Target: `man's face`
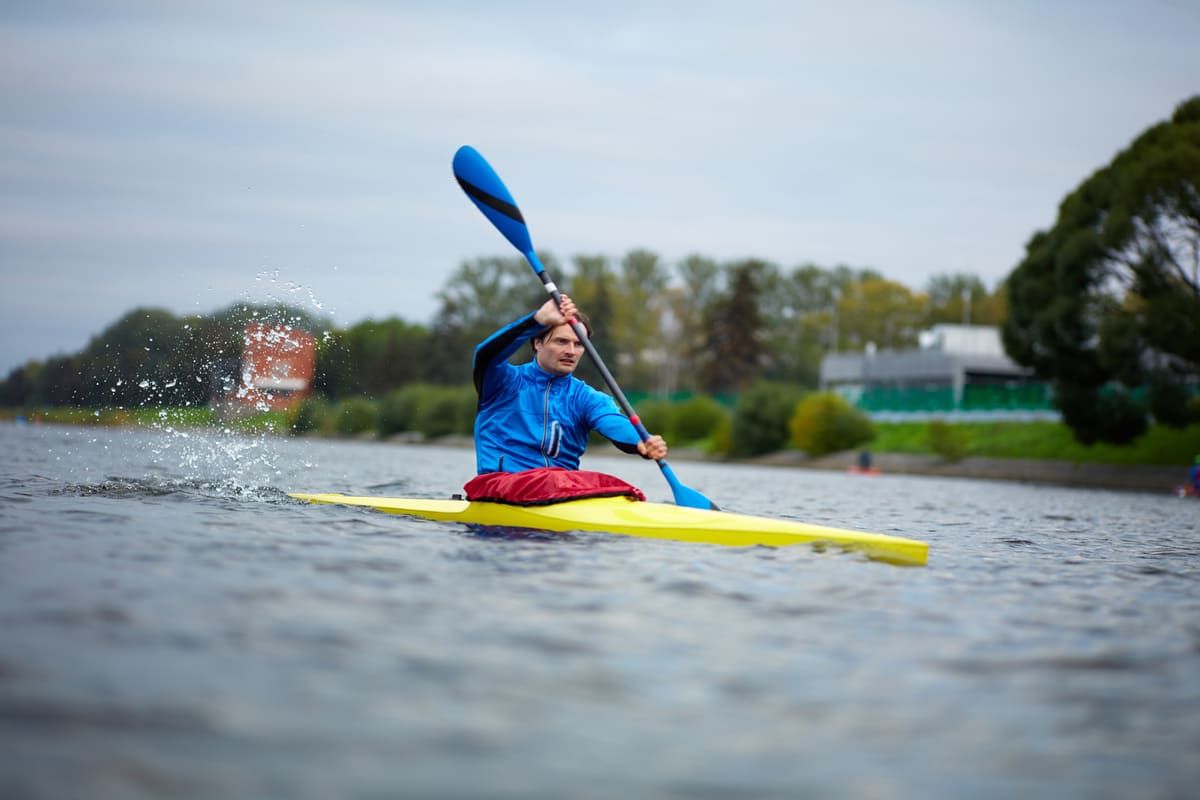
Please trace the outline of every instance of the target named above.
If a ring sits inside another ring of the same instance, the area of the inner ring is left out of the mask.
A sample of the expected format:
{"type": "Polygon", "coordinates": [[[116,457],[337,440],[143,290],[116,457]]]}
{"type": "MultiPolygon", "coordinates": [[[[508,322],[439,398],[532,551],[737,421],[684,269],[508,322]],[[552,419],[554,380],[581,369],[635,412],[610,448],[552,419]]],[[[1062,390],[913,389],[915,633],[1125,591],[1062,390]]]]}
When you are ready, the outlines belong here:
{"type": "Polygon", "coordinates": [[[554,328],[541,340],[535,340],[536,361],[540,367],[548,372],[558,375],[571,374],[576,368],[583,353],[583,346],[569,324],[563,324],[554,328]]]}

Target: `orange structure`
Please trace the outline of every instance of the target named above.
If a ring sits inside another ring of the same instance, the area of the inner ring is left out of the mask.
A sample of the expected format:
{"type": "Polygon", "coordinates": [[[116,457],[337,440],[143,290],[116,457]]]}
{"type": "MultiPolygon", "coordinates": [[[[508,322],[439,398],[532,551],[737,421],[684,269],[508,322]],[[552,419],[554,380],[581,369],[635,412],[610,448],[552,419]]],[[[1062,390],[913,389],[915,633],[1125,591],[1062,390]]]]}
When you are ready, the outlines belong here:
{"type": "Polygon", "coordinates": [[[264,411],[287,409],[311,393],[315,369],[316,339],[307,332],[290,326],[276,324],[248,323],[244,331],[244,346],[241,363],[241,378],[235,397],[236,404],[264,411]]]}

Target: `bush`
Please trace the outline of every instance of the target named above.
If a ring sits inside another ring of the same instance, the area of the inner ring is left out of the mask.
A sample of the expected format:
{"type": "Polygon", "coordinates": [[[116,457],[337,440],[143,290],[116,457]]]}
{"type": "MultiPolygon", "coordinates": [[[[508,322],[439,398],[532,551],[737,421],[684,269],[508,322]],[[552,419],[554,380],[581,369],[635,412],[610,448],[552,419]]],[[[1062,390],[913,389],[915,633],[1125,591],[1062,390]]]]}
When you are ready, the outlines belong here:
{"type": "Polygon", "coordinates": [[[801,390],[791,385],[761,381],[742,393],[733,414],[731,435],[732,439],[732,453],[736,455],[756,455],[783,449],[787,445],[789,438],[788,425],[794,410],[801,397],[801,390]]]}
{"type": "Polygon", "coordinates": [[[425,387],[426,391],[422,393],[418,399],[415,424],[417,430],[427,437],[432,438],[455,434],[469,435],[473,432],[474,420],[477,403],[477,395],[472,387],[425,387]]]}
{"type": "Polygon", "coordinates": [[[1173,381],[1157,375],[1150,382],[1148,392],[1149,411],[1157,422],[1175,428],[1185,428],[1192,423],[1200,421],[1200,417],[1190,403],[1192,399],[1190,389],[1186,383],[1173,381]]]}
{"type": "Polygon", "coordinates": [[[1145,409],[1123,386],[1113,384],[1099,389],[1060,382],[1055,385],[1055,403],[1062,413],[1063,420],[1072,430],[1077,441],[1086,445],[1102,442],[1122,445],[1131,443],[1147,431],[1148,425],[1145,409]]]}
{"type": "Polygon", "coordinates": [[[671,443],[685,444],[705,440],[710,440],[726,421],[729,415],[722,406],[710,397],[703,395],[697,395],[675,407],[671,432],[671,443]]]}
{"type": "Polygon", "coordinates": [[[726,456],[732,454],[733,450],[732,423],[732,414],[724,413],[718,425],[714,430],[705,449],[709,454],[726,456]]]}
{"type": "Polygon", "coordinates": [[[870,441],[874,436],[874,430],[870,420],[865,413],[853,407],[843,398],[835,393],[824,392],[810,394],[799,403],[789,421],[790,443],[813,458],[849,449],[870,441]]]}
{"type": "Polygon", "coordinates": [[[324,398],[317,396],[309,396],[289,410],[287,421],[288,428],[295,433],[320,432],[329,432],[334,428],[330,404],[324,398]]]}
{"type": "Polygon", "coordinates": [[[662,400],[647,399],[639,403],[635,410],[643,424],[650,433],[660,435],[670,441],[672,437],[672,429],[674,414],[674,408],[669,402],[662,400]]]}
{"type": "Polygon", "coordinates": [[[421,384],[410,384],[399,389],[392,390],[381,401],[379,411],[379,431],[381,435],[386,436],[397,433],[417,430],[421,399],[432,388],[421,384]]]}
{"type": "Polygon", "coordinates": [[[966,431],[941,420],[931,420],[927,425],[927,437],[930,450],[948,461],[955,462],[962,460],[966,455],[968,442],[968,435],[966,431]]]}
{"type": "Polygon", "coordinates": [[[336,429],[339,434],[358,434],[376,431],[378,423],[378,408],[375,402],[365,397],[353,397],[342,402],[337,406],[336,423],[336,429]]]}

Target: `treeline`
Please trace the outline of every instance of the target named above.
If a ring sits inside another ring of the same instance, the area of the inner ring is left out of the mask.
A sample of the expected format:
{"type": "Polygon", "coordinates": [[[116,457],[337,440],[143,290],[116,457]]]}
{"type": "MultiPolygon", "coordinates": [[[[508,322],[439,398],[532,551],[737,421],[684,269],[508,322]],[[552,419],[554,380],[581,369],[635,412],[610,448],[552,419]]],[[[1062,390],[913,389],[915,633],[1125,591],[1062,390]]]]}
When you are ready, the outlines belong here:
{"type": "Polygon", "coordinates": [[[130,311],[89,341],[83,349],[75,354],[54,356],[43,361],[34,360],[10,372],[0,386],[0,405],[9,407],[74,406],[93,408],[136,408],[148,406],[190,407],[207,405],[211,398],[233,391],[239,378],[245,325],[253,321],[292,326],[316,332],[329,331],[330,323],[293,308],[280,306],[235,305],[211,314],[177,316],[166,310],[141,308],[130,311]]]}
{"type": "MultiPolygon", "coordinates": [[[[831,350],[861,350],[870,342],[881,348],[915,346],[919,331],[938,322],[1000,323],[1005,315],[1002,289],[989,290],[978,277],[962,274],[936,277],[920,293],[868,269],[803,265],[787,270],[756,258],[723,263],[697,255],[671,265],[650,251],[638,249],[616,260],[601,255],[577,256],[564,265],[547,253],[541,258],[594,323],[596,345],[627,391],[658,393],[689,391],[729,396],[763,380],[815,388],[822,356],[831,350]]],[[[315,392],[324,399],[379,398],[408,385],[461,386],[469,384],[473,347],[496,328],[539,306],[546,297],[521,259],[491,257],[463,262],[438,294],[439,310],[428,326],[394,318],[364,321],[344,329],[292,307],[236,305],[208,315],[177,316],[160,309],[134,309],[109,326],[77,353],[30,362],[12,371],[0,385],[0,405],[114,407],[203,405],[237,385],[244,324],[253,320],[303,328],[318,337],[315,392]]],[[[600,385],[588,364],[578,374],[600,385]]]]}
{"type": "MultiPolygon", "coordinates": [[[[639,415],[648,429],[665,437],[673,446],[694,448],[716,456],[753,456],[793,447],[815,457],[865,444],[876,435],[869,417],[836,394],[804,391],[792,385],[760,380],[742,392],[731,408],[704,394],[681,400],[650,399],[638,404],[639,415]]],[[[290,433],[352,436],[361,435],[384,438],[404,434],[423,440],[455,435],[468,436],[472,433],[476,407],[474,388],[411,384],[376,399],[358,396],[335,401],[314,395],[290,410],[283,425],[290,433]]],[[[607,441],[593,434],[593,444],[607,441]]]]}
{"type": "MultiPolygon", "coordinates": [[[[579,255],[562,265],[548,253],[539,255],[559,284],[591,318],[596,346],[627,389],[653,393],[688,391],[722,394],[737,393],[759,380],[787,382],[808,388],[818,385],[821,359],[830,350],[857,351],[872,343],[880,349],[916,347],[919,331],[939,322],[969,322],[998,325],[1005,319],[1004,288],[989,289],[979,278],[965,273],[934,277],[922,291],[915,291],[872,270],[806,264],[789,269],[755,258],[723,263],[696,254],[671,265],[649,250],[636,249],[615,260],[603,255],[579,255]]],[[[439,294],[440,307],[432,328],[428,379],[437,382],[469,381],[469,355],[475,344],[496,328],[543,303],[544,295],[521,258],[479,258],[461,265],[439,294]]],[[[580,377],[594,377],[585,364],[580,377]]]]}

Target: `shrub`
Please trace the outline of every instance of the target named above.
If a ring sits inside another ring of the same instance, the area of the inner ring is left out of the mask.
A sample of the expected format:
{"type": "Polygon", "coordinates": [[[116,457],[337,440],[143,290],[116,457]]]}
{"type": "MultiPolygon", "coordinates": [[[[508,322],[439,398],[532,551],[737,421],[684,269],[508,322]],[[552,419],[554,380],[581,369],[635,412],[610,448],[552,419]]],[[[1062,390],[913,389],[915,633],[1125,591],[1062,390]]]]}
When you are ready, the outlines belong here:
{"type": "Polygon", "coordinates": [[[957,462],[966,456],[968,441],[968,435],[966,431],[959,427],[954,426],[942,420],[931,420],[927,425],[927,436],[930,449],[936,454],[951,462],[957,462]]]}
{"type": "Polygon", "coordinates": [[[697,395],[675,407],[671,432],[671,441],[682,444],[711,439],[728,417],[726,410],[712,398],[704,395],[697,395]]]}
{"type": "Polygon", "coordinates": [[[669,402],[662,400],[647,399],[639,403],[635,410],[643,424],[650,433],[660,435],[670,441],[672,437],[672,430],[674,414],[674,408],[669,402]]]}
{"type": "Polygon", "coordinates": [[[721,420],[713,432],[706,448],[707,452],[713,455],[730,455],[733,451],[732,422],[732,416],[728,413],[723,413],[721,420]]]}
{"type": "Polygon", "coordinates": [[[334,428],[330,404],[323,398],[318,396],[311,396],[306,398],[289,410],[287,421],[288,428],[295,433],[318,432],[328,432],[334,428]]]}
{"type": "Polygon", "coordinates": [[[381,435],[386,436],[397,433],[417,430],[421,398],[432,388],[421,384],[410,384],[399,389],[392,390],[381,401],[379,411],[379,431],[381,435]]]}
{"type": "Polygon", "coordinates": [[[375,402],[365,397],[351,397],[340,403],[337,408],[336,421],[336,429],[339,434],[357,434],[376,431],[378,422],[378,408],[375,402]]]}
{"type": "Polygon", "coordinates": [[[1055,403],[1062,413],[1063,420],[1072,430],[1077,441],[1086,445],[1101,442],[1117,444],[1128,444],[1146,432],[1148,425],[1145,408],[1121,385],[1111,385],[1100,388],[1081,386],[1060,382],[1055,385],[1055,403]]]}
{"type": "Polygon", "coordinates": [[[790,440],[792,445],[811,456],[816,457],[849,449],[870,441],[874,436],[874,430],[870,420],[865,413],[853,407],[837,393],[823,392],[808,395],[796,407],[789,421],[790,440]]]}
{"type": "Polygon", "coordinates": [[[1185,428],[1193,422],[1200,421],[1200,417],[1190,405],[1192,399],[1190,389],[1186,383],[1173,381],[1160,377],[1151,378],[1148,393],[1149,411],[1157,422],[1175,428],[1185,428]]]}
{"type": "Polygon", "coordinates": [[[468,435],[472,433],[477,400],[473,387],[426,387],[426,391],[419,397],[417,406],[416,429],[429,438],[457,434],[468,435]]]}
{"type": "Polygon", "coordinates": [[[731,435],[732,439],[732,452],[736,455],[756,455],[782,449],[787,445],[789,437],[788,424],[796,405],[800,401],[801,391],[792,385],[760,381],[741,394],[733,414],[731,435]]]}

